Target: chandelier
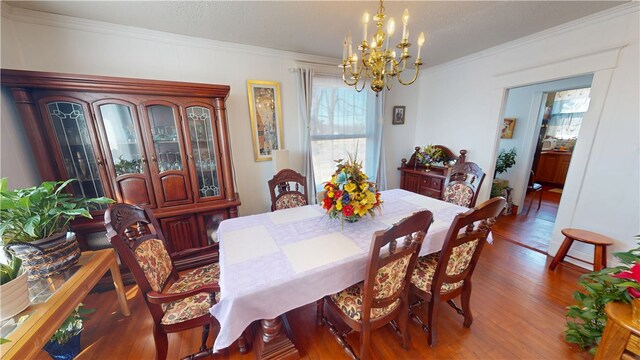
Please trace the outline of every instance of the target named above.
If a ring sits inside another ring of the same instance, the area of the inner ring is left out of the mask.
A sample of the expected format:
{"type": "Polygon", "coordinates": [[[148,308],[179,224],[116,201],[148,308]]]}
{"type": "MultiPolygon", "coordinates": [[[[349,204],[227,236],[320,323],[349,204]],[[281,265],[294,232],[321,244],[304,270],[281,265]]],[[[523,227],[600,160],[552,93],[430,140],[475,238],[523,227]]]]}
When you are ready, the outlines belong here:
{"type": "Polygon", "coordinates": [[[377,25],[377,29],[370,42],[367,42],[367,29],[370,18],[369,12],[365,12],[362,17],[363,27],[363,40],[358,47],[361,53],[360,59],[357,53],[352,53],[352,41],[350,33],[344,38],[342,63],[338,66],[342,68],[344,83],[355,88],[359,92],[363,90],[368,79],[371,89],[377,94],[386,87],[389,91],[392,86],[392,80],[397,77],[398,82],[403,85],[410,85],[418,78],[419,69],[422,64],[420,53],[425,40],[424,32],[420,33],[417,40],[418,46],[417,56],[414,63],[415,67],[413,78],[409,81],[404,81],[401,77],[402,72],[406,69],[407,59],[412,58],[408,51],[411,45],[408,41],[409,35],[408,26],[409,14],[408,9],[405,9],[402,16],[403,32],[400,43],[395,46],[399,51],[399,57],[393,48],[389,46],[391,37],[395,30],[395,22],[392,16],[387,22],[387,34],[382,30],[385,16],[384,12],[383,1],[380,0],[378,12],[373,18],[377,25]]]}

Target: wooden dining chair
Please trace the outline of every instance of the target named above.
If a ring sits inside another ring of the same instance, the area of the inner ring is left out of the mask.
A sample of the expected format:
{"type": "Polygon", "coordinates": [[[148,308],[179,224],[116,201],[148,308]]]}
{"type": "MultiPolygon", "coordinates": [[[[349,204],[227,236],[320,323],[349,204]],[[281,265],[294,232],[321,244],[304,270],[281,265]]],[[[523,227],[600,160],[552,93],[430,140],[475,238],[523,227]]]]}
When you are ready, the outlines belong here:
{"type": "Polygon", "coordinates": [[[541,184],[535,182],[535,174],[533,170],[531,170],[528,184],[525,197],[530,193],[532,193],[530,201],[527,210],[526,215],[528,215],[531,208],[536,195],[539,193],[539,198],[538,205],[537,209],[539,210],[541,206],[542,198],[543,194],[542,189],[543,189],[541,184]]]}
{"type": "Polygon", "coordinates": [[[418,301],[410,305],[410,317],[421,325],[424,331],[428,332],[428,345],[434,345],[436,341],[436,329],[439,305],[440,301],[445,301],[464,317],[464,327],[470,327],[473,321],[470,306],[470,298],[472,286],[471,278],[474,270],[491,228],[506,204],[506,200],[501,197],[496,197],[485,202],[478,207],[456,215],[448,232],[441,251],[427,256],[419,257],[411,281],[411,294],[418,296],[418,301]],[[424,301],[428,302],[428,327],[412,310],[422,305],[424,301]],[[453,300],[456,296],[461,296],[462,310],[457,306],[453,300]]]}
{"type": "Polygon", "coordinates": [[[429,211],[423,210],[404,219],[387,230],[374,232],[364,281],[353,285],[340,292],[326,297],[318,301],[317,315],[319,324],[326,324],[344,350],[354,359],[359,359],[346,339],[346,335],[354,330],[360,333],[360,359],[367,359],[369,354],[370,332],[391,322],[396,331],[401,335],[403,348],[407,349],[409,345],[408,322],[408,292],[411,275],[425,235],[432,222],[433,214],[429,211]],[[339,331],[324,315],[324,302],[350,327],[347,331],[339,331]]]}
{"type": "Polygon", "coordinates": [[[451,168],[444,187],[443,200],[450,203],[469,208],[474,207],[477,199],[479,190],[486,175],[479,166],[472,162],[464,162],[462,163],[457,163],[451,168]]]}
{"type": "Polygon", "coordinates": [[[271,211],[302,206],[309,204],[306,186],[306,177],[291,169],[283,169],[278,172],[268,183],[271,199],[271,211]]]}
{"type": "MultiPolygon", "coordinates": [[[[152,316],[154,325],[153,332],[157,359],[162,360],[166,359],[168,347],[167,333],[177,332],[196,327],[203,326],[202,343],[199,352],[189,357],[194,358],[213,354],[213,348],[207,348],[206,343],[211,325],[215,326],[217,322],[209,312],[210,307],[217,302],[220,295],[219,279],[220,269],[218,262],[192,270],[182,276],[178,274],[157,220],[150,209],[122,203],[111,205],[104,215],[108,239],[116,250],[121,260],[131,271],[152,316]]],[[[244,336],[240,336],[239,343],[241,352],[245,354],[248,350],[244,336]]],[[[205,251],[211,251],[212,247],[200,248],[205,251]]]]}

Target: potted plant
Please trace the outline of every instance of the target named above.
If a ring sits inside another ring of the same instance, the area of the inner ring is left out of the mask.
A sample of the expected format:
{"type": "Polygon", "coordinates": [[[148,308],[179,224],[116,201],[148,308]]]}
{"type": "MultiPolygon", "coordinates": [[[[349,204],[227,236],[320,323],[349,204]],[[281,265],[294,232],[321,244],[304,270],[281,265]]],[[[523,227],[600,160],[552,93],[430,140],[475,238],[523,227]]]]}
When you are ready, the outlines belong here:
{"type": "Polygon", "coordinates": [[[22,260],[14,256],[10,260],[8,264],[0,264],[0,320],[4,320],[12,317],[16,315],[26,308],[30,303],[27,282],[27,273],[21,270],[22,260]]]}
{"type": "Polygon", "coordinates": [[[9,250],[22,260],[31,280],[47,277],[68,268],[77,262],[80,252],[74,233],[68,231],[68,226],[71,221],[78,216],[92,218],[89,210],[100,204],[108,204],[114,201],[105,197],[95,198],[76,198],[64,189],[76,179],[72,179],[61,182],[44,182],[39,186],[29,188],[12,190],[7,190],[7,179],[3,177],[0,181],[0,216],[2,220],[0,227],[0,233],[5,249],[9,250]]]}
{"type": "Polygon", "coordinates": [[[430,167],[434,164],[439,162],[447,163],[449,159],[447,159],[446,155],[442,149],[436,146],[429,144],[421,151],[416,151],[416,161],[425,166],[427,171],[429,171],[430,167]]]}
{"type": "Polygon", "coordinates": [[[509,183],[508,180],[502,179],[497,178],[498,175],[504,173],[509,169],[515,165],[516,161],[515,161],[517,154],[517,149],[514,147],[509,150],[502,149],[499,154],[497,158],[495,170],[494,174],[494,178],[491,191],[491,197],[502,196],[502,190],[508,187],[509,183]]]}
{"type": "MultiPolygon", "coordinates": [[[[593,354],[596,350],[601,338],[607,319],[604,309],[607,303],[614,301],[633,304],[634,312],[640,311],[640,242],[639,247],[623,252],[613,253],[623,265],[589,273],[582,275],[579,283],[585,291],[575,291],[573,296],[577,303],[567,308],[567,326],[564,333],[566,342],[577,344],[582,350],[588,350],[593,354]]],[[[640,240],[640,235],[635,237],[640,240]]]]}
{"type": "Polygon", "coordinates": [[[68,360],[72,359],[79,354],[81,349],[80,342],[80,335],[83,329],[83,322],[82,315],[93,312],[95,310],[89,310],[81,309],[82,304],[79,304],[70,315],[63,323],[58,330],[54,333],[49,341],[43,348],[53,359],[60,360],[68,360]]]}

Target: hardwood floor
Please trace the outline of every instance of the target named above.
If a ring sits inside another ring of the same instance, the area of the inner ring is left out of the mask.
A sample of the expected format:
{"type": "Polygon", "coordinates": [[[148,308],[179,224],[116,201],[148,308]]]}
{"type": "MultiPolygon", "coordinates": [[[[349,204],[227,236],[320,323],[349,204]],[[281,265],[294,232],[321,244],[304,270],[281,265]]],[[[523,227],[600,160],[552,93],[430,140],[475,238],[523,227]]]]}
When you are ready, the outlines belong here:
{"type": "MultiPolygon", "coordinates": [[[[399,339],[390,328],[385,327],[373,332],[371,348],[372,359],[591,359],[589,355],[581,352],[563,341],[566,307],[573,302],[572,297],[580,272],[571,267],[559,266],[554,273],[547,270],[550,257],[505,240],[503,233],[515,239],[525,233],[526,224],[519,224],[515,217],[500,219],[502,231],[494,233],[494,244],[485,247],[474,276],[471,302],[474,318],[473,325],[468,329],[462,326],[462,317],[446,304],[442,304],[438,326],[439,341],[432,349],[426,345],[426,334],[412,322],[410,326],[411,346],[408,352],[402,349],[399,339]]],[[[151,317],[136,286],[127,286],[132,316],[127,318],[119,313],[114,291],[90,294],[84,301],[85,307],[98,309],[85,322],[86,328],[82,335],[83,351],[77,359],[153,359],[155,355],[151,317]]],[[[303,359],[349,359],[326,328],[315,324],[315,303],[288,312],[288,317],[295,335],[293,340],[299,349],[303,359]]],[[[169,335],[169,359],[179,358],[196,351],[199,345],[200,329],[169,335]]],[[[253,359],[253,352],[241,356],[235,344],[222,353],[214,355],[212,359],[253,359]]],[[[355,332],[348,339],[357,350],[358,338],[355,332]]],[[[421,316],[426,316],[426,312],[420,311],[421,316]]]]}
{"type": "Polygon", "coordinates": [[[528,195],[523,207],[521,214],[508,217],[509,221],[502,221],[497,223],[493,229],[493,234],[498,234],[509,240],[522,245],[536,251],[546,254],[550,241],[559,205],[561,194],[548,191],[554,188],[544,185],[542,192],[542,201],[540,209],[537,211],[538,198],[539,194],[535,197],[531,211],[526,216],[527,207],[530,200],[531,194],[528,195]]]}

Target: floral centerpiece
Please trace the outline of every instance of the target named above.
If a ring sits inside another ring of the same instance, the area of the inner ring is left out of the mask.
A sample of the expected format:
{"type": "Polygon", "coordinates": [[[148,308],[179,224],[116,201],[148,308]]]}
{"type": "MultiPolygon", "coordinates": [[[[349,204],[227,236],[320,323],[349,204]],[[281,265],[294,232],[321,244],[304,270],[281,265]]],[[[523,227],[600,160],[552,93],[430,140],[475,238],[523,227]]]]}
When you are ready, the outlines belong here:
{"type": "Polygon", "coordinates": [[[375,183],[368,181],[368,178],[362,170],[362,162],[358,163],[355,158],[350,157],[346,162],[342,159],[336,161],[337,165],[337,169],[329,182],[325,183],[324,187],[325,193],[322,201],[322,205],[331,219],[339,218],[343,221],[355,222],[368,214],[373,217],[375,216],[375,210],[380,208],[381,201],[380,194],[376,189],[375,183]]]}
{"type": "Polygon", "coordinates": [[[436,146],[429,144],[421,151],[416,151],[416,161],[423,165],[424,165],[428,168],[432,165],[439,162],[444,162],[448,160],[444,151],[440,148],[436,146]]]}
{"type": "MultiPolygon", "coordinates": [[[[573,296],[577,304],[568,307],[567,317],[571,319],[567,321],[567,327],[565,331],[565,341],[576,344],[583,350],[588,350],[593,354],[596,350],[601,338],[607,319],[605,312],[606,304],[613,301],[632,304],[634,322],[640,322],[640,242],[638,247],[625,252],[613,253],[623,265],[612,267],[582,275],[579,283],[585,291],[575,291],[573,296]]],[[[640,236],[635,237],[640,240],[640,236]]]]}

